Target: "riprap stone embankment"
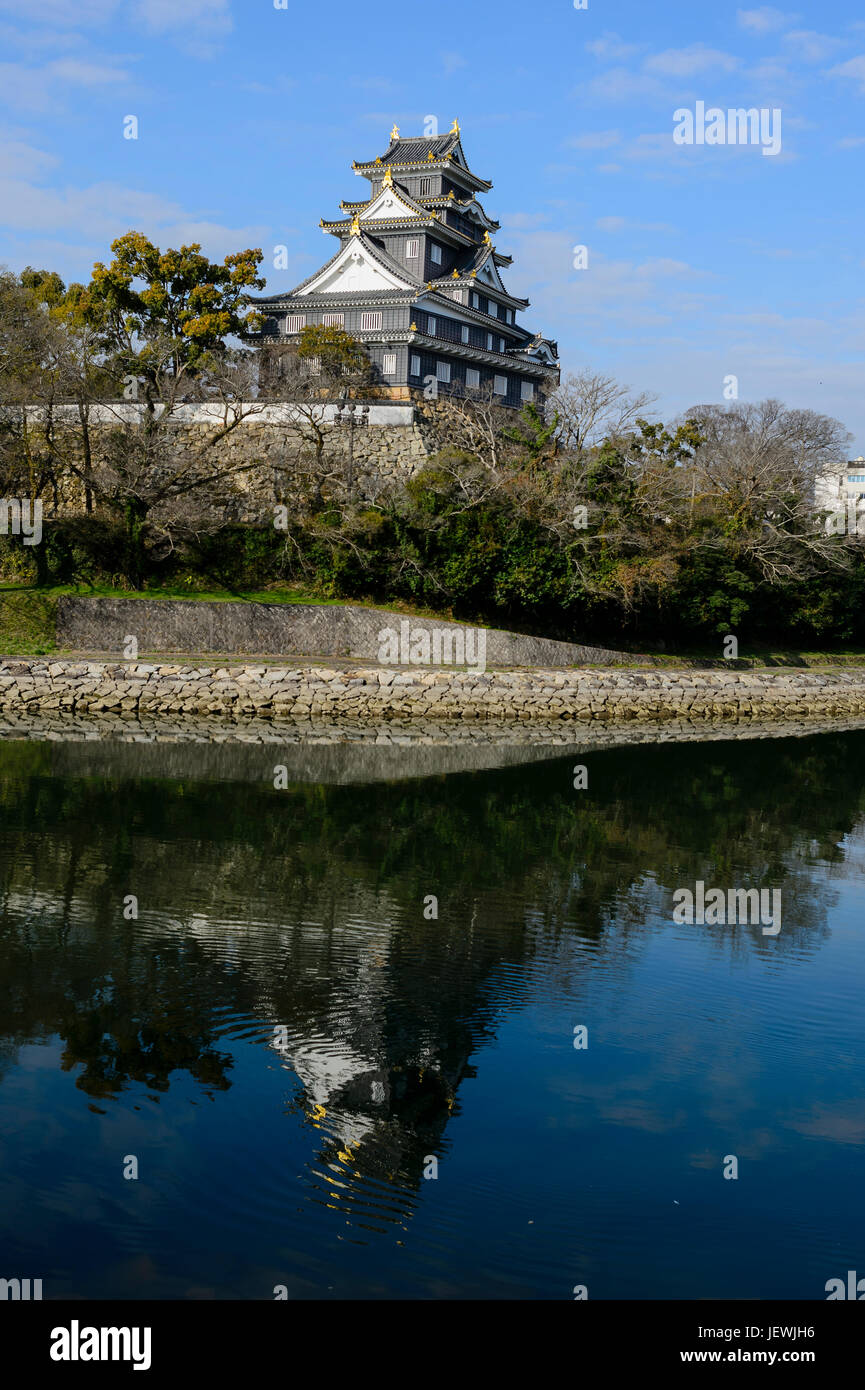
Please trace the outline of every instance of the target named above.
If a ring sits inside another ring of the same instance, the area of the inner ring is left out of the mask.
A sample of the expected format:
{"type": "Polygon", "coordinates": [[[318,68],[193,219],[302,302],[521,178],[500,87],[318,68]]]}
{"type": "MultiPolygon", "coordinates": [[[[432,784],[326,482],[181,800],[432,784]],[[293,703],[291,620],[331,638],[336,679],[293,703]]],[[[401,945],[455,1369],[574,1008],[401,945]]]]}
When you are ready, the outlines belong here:
{"type": "Polygon", "coordinates": [[[721,720],[829,718],[865,714],[865,671],[856,668],[725,670],[520,669],[476,671],[448,668],[317,665],[311,662],[215,665],[81,659],[7,658],[0,660],[0,709],[6,712],[145,715],[199,715],[233,720],[286,718],[563,720],[606,721],[693,719],[721,720]]]}

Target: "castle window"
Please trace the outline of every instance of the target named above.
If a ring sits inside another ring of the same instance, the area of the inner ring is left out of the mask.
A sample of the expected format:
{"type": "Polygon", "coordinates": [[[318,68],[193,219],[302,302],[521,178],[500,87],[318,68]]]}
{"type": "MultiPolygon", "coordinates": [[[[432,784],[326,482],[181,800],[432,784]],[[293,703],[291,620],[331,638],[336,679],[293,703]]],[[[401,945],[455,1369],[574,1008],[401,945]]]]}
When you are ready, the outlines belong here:
{"type": "Polygon", "coordinates": [[[494,391],[496,395],[506,396],[508,389],[508,378],[504,375],[496,374],[494,378],[494,391]]]}
{"type": "Polygon", "coordinates": [[[436,318],[430,315],[427,319],[427,333],[432,336],[435,336],[436,332],[436,318]]]}
{"type": "Polygon", "coordinates": [[[436,243],[432,242],[430,245],[430,260],[437,265],[442,263],[442,247],[436,243]]]}
{"type": "Polygon", "coordinates": [[[478,388],[480,385],[480,373],[478,368],[467,367],[466,372],[466,388],[478,388]]]}
{"type": "Polygon", "coordinates": [[[371,331],[380,330],[382,326],[382,311],[375,312],[365,312],[361,314],[361,331],[371,331]]]}
{"type": "Polygon", "coordinates": [[[436,365],[436,376],[439,381],[449,383],[451,379],[451,370],[450,363],[443,361],[439,361],[436,365]]]}
{"type": "Polygon", "coordinates": [[[499,338],[499,351],[503,354],[506,349],[506,343],[504,338],[499,338]]]}
{"type": "Polygon", "coordinates": [[[475,308],[479,308],[479,297],[476,293],[472,292],[470,300],[471,306],[475,308]]]}
{"type": "Polygon", "coordinates": [[[488,308],[487,312],[492,316],[497,318],[499,317],[498,306],[494,301],[488,299],[488,308]]]}
{"type": "Polygon", "coordinates": [[[421,359],[419,354],[411,354],[410,361],[410,376],[420,376],[421,372],[421,359]]]}
{"type": "Polygon", "coordinates": [[[461,339],[464,344],[468,344],[470,340],[470,332],[468,326],[463,326],[461,329],[461,339]]]}
{"type": "Polygon", "coordinates": [[[322,315],[322,326],[331,326],[344,327],[344,313],[330,313],[322,315]]]}
{"type": "Polygon", "coordinates": [[[493,339],[492,334],[487,334],[487,350],[493,350],[493,339]]]}
{"type": "Polygon", "coordinates": [[[306,314],[288,314],[284,321],[286,334],[291,334],[299,332],[306,326],[306,314]]]}
{"type": "Polygon", "coordinates": [[[535,388],[532,382],[523,380],[521,383],[521,399],[524,401],[530,401],[534,399],[534,394],[535,388]]]}
{"type": "Polygon", "coordinates": [[[419,238],[409,238],[406,243],[406,259],[416,259],[419,255],[419,238]]]}
{"type": "Polygon", "coordinates": [[[392,376],[396,375],[396,353],[384,353],[382,360],[382,374],[385,376],[392,376]]]}

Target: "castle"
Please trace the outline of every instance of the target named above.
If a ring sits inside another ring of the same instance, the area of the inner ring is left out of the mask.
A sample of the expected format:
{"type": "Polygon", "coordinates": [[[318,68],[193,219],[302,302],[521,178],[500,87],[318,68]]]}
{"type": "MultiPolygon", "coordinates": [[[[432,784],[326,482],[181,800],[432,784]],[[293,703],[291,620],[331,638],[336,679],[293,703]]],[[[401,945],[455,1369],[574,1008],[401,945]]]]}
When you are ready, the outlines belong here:
{"type": "Polygon", "coordinates": [[[492,239],[500,224],[487,215],[478,197],[493,186],[469,169],[457,120],[447,134],[403,138],[394,125],[387,150],[373,160],[353,164],[354,173],[370,181],[369,198],[340,204],[344,217],[319,224],[340,243],[337,251],[321,268],[289,292],[259,299],[256,305],[265,317],[260,343],[294,340],[307,325],[341,326],[362,344],[372,364],[381,397],[408,401],[419,395],[491,393],[500,404],[520,409],[529,401],[541,407],[559,379],[557,343],[523,327],[516,318],[530,303],[507,292],[500,273],[513,259],[497,251],[492,239]]]}

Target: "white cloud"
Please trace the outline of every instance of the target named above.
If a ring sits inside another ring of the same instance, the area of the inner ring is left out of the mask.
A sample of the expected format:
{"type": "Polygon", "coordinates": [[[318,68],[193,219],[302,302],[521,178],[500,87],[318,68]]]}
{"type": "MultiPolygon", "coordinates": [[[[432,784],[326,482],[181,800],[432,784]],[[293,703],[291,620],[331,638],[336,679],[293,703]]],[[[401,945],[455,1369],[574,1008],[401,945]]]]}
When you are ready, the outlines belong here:
{"type": "Polygon", "coordinates": [[[111,21],[127,18],[150,36],[167,36],[192,55],[204,58],[213,57],[233,27],[229,0],[129,0],[121,6],[120,0],[35,0],[0,0],[0,11],[28,24],[31,28],[17,37],[25,47],[38,26],[59,38],[59,31],[103,27],[111,21]]]}
{"type": "Polygon", "coordinates": [[[7,132],[1,132],[0,137],[0,177],[29,177],[38,176],[55,167],[59,162],[56,156],[37,148],[7,132]]]}
{"type": "Polygon", "coordinates": [[[668,223],[644,223],[620,216],[612,215],[596,219],[596,226],[599,230],[613,233],[628,230],[636,232],[654,232],[673,233],[676,229],[668,223]]]}
{"type": "Polygon", "coordinates": [[[135,17],[153,34],[162,34],[181,29],[194,29],[197,34],[207,37],[224,36],[232,30],[233,24],[227,0],[171,0],[137,0],[134,9],[135,17]]]}
{"type": "Polygon", "coordinates": [[[65,56],[40,67],[11,63],[0,63],[0,101],[13,111],[50,112],[60,110],[67,92],[63,89],[78,87],[103,88],[132,81],[129,72],[110,59],[100,63],[65,56]]]}
{"type": "Polygon", "coordinates": [[[603,60],[613,62],[622,62],[635,55],[639,50],[639,46],[623,41],[617,33],[607,32],[598,39],[586,43],[585,48],[596,57],[603,60]]]}
{"type": "Polygon", "coordinates": [[[636,268],[634,273],[640,278],[647,279],[666,277],[706,277],[714,273],[693,267],[685,262],[671,258],[654,258],[646,261],[636,268]]]}
{"type": "Polygon", "coordinates": [[[596,100],[612,102],[634,101],[639,99],[654,100],[664,100],[667,96],[667,87],[653,75],[636,74],[626,67],[615,67],[597,76],[588,84],[588,88],[580,89],[580,95],[587,93],[590,101],[596,100]]]}
{"type": "Polygon", "coordinates": [[[467,66],[467,60],[461,53],[454,51],[444,51],[440,55],[445,73],[449,75],[458,70],[467,66]]]}
{"type": "Polygon", "coordinates": [[[865,94],[865,55],[859,55],[829,70],[829,76],[849,78],[859,82],[861,89],[865,94]]]}
{"type": "Polygon", "coordinates": [[[617,130],[607,130],[586,133],[578,136],[571,137],[564,142],[567,147],[586,150],[596,150],[608,148],[619,143],[621,137],[617,130]]]}
{"type": "Polygon", "coordinates": [[[674,77],[686,77],[712,70],[731,71],[738,66],[739,60],[731,55],[698,42],[682,49],[670,49],[651,56],[644,62],[644,67],[647,72],[674,77]]]}
{"type": "MultiPolygon", "coordinates": [[[[248,246],[262,246],[266,250],[273,237],[269,229],[261,225],[230,227],[193,215],[177,203],[150,192],[129,188],[114,182],[99,182],[83,188],[67,187],[63,189],[40,187],[22,176],[29,151],[22,147],[10,158],[7,151],[0,178],[0,225],[13,233],[24,232],[28,245],[42,234],[56,239],[61,234],[91,244],[95,258],[104,259],[110,255],[110,241],[134,228],[163,245],[200,241],[206,254],[215,259],[248,246]]],[[[37,150],[36,157],[50,162],[52,158],[37,150]]]]}
{"type": "Polygon", "coordinates": [[[503,229],[529,229],[542,225],[549,220],[549,215],[543,212],[535,213],[518,212],[511,214],[503,214],[500,218],[503,229]]]}
{"type": "Polygon", "coordinates": [[[804,63],[819,63],[827,60],[843,46],[843,41],[811,30],[795,30],[784,35],[782,41],[796,59],[804,63]]]}
{"type": "Polygon", "coordinates": [[[88,87],[109,85],[119,82],[130,82],[130,73],[124,69],[100,63],[89,62],[74,58],[66,58],[52,61],[44,71],[48,79],[56,78],[69,83],[88,87]]]}
{"type": "Polygon", "coordinates": [[[0,11],[20,20],[25,20],[33,24],[40,23],[52,26],[75,27],[103,24],[112,17],[119,6],[119,0],[50,0],[39,0],[36,4],[31,0],[0,0],[0,11]]]}
{"type": "Polygon", "coordinates": [[[799,18],[796,14],[783,12],[774,7],[768,6],[764,6],[754,9],[737,11],[737,21],[740,26],[752,33],[759,34],[765,34],[778,31],[791,26],[799,18]]]}

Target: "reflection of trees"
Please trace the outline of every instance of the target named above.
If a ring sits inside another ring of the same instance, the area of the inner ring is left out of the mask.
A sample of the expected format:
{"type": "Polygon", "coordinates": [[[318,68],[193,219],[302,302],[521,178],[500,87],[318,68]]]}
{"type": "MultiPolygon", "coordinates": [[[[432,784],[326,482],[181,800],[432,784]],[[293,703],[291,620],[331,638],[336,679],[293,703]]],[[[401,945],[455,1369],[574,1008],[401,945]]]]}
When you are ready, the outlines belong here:
{"type": "Polygon", "coordinates": [[[140,955],[115,962],[86,999],[70,1000],[58,1031],[66,1038],[61,1062],[64,1070],[83,1066],[75,1085],[92,1096],[105,1097],[123,1090],[130,1081],[141,1083],[152,1091],[168,1091],[170,1073],[184,1069],[205,1088],[224,1090],[231,1085],[226,1074],[233,1064],[229,1054],[219,1052],[214,1045],[212,1007],[221,995],[222,972],[200,949],[189,954],[175,942],[161,942],[155,959],[140,955]],[[175,990],[173,981],[181,973],[185,977],[175,990]]]}
{"type": "Polygon", "coordinates": [[[785,894],[783,934],[770,945],[757,928],[729,928],[716,939],[718,950],[816,950],[826,927],[826,901],[809,868],[816,857],[839,863],[838,841],[863,818],[862,733],[797,740],[643,746],[580,756],[589,765],[589,790],[573,790],[570,758],[523,767],[396,784],[272,787],[268,752],[262,749],[262,784],[52,777],[50,745],[0,744],[0,887],[0,1031],[17,1043],[60,1034],[65,1068],[82,1067],[76,1084],[96,1098],[136,1085],[164,1091],[173,1072],[185,1071],[210,1090],[229,1086],[231,1020],[260,1020],[261,1039],[273,1046],[273,1025],[284,1025],[287,1040],[275,1050],[302,1081],[304,1116],[321,1127],[321,1170],[340,1171],[348,1198],[359,1175],[416,1187],[425,1154],[437,1151],[473,1054],[527,989],[528,963],[559,985],[584,968],[572,945],[576,935],[611,953],[683,884],[781,886],[785,894]],[[123,921],[121,903],[128,892],[140,897],[141,921],[123,921]],[[440,920],[424,921],[420,904],[428,892],[440,897],[440,920]],[[491,981],[504,970],[511,981],[505,1004],[491,981]]]}

